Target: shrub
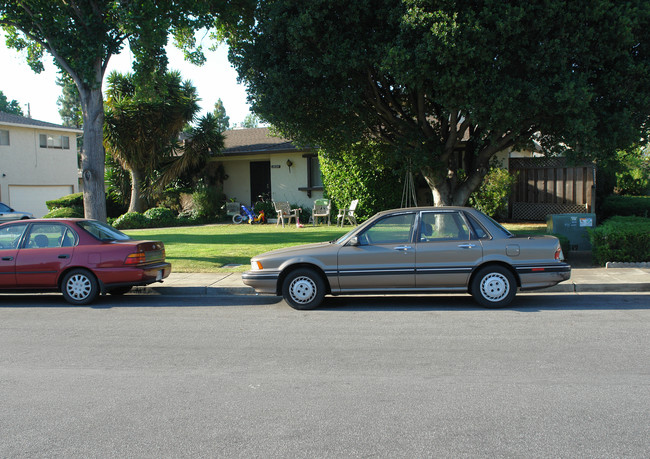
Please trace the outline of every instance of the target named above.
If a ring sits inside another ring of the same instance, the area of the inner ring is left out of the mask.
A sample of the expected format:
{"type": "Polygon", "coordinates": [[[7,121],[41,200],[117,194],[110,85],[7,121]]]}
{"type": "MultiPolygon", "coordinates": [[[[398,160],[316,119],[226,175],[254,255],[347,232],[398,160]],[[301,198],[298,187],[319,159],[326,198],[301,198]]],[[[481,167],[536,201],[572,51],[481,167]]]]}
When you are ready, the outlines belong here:
{"type": "Polygon", "coordinates": [[[336,215],[336,208],[346,208],[352,200],[359,199],[359,204],[356,211],[358,221],[362,221],[380,211],[400,207],[403,188],[399,166],[386,151],[375,145],[356,144],[347,151],[343,152],[331,153],[320,151],[319,158],[324,186],[328,197],[335,203],[331,211],[336,215]]]}
{"type": "Polygon", "coordinates": [[[469,196],[468,204],[473,207],[494,218],[500,219],[507,217],[508,203],[512,191],[517,179],[516,175],[511,175],[508,170],[493,165],[484,179],[480,187],[469,196]]]}
{"type": "Polygon", "coordinates": [[[155,227],[171,226],[175,226],[177,222],[176,214],[170,209],[163,207],[157,207],[155,208],[151,208],[144,212],[144,216],[150,220],[150,226],[155,227]]]}
{"type": "Polygon", "coordinates": [[[214,220],[222,213],[223,194],[221,190],[214,186],[199,185],[198,189],[192,195],[193,203],[196,214],[199,218],[214,220]]]}
{"type": "Polygon", "coordinates": [[[47,208],[51,211],[58,208],[81,208],[83,214],[83,192],[78,193],[70,194],[57,199],[46,201],[47,208]]]}
{"type": "Polygon", "coordinates": [[[70,207],[63,207],[61,208],[55,208],[42,217],[45,218],[83,218],[84,216],[83,209],[81,209],[70,207]]]}
{"type": "Polygon", "coordinates": [[[600,209],[601,219],[603,220],[613,216],[629,216],[650,217],[650,196],[625,196],[611,195],[605,199],[600,209]]]}
{"type": "Polygon", "coordinates": [[[632,217],[619,217],[611,217],[602,225],[592,230],[588,230],[592,246],[592,257],[596,263],[603,266],[607,262],[650,262],[650,218],[632,217]]]}
{"type": "Polygon", "coordinates": [[[266,218],[277,218],[277,213],[274,207],[273,202],[269,201],[259,201],[255,203],[253,211],[257,214],[263,210],[266,218]]]}
{"type": "Polygon", "coordinates": [[[149,219],[142,214],[137,212],[130,212],[124,214],[119,217],[113,222],[113,226],[117,229],[134,229],[147,228],[150,223],[149,219]]]}

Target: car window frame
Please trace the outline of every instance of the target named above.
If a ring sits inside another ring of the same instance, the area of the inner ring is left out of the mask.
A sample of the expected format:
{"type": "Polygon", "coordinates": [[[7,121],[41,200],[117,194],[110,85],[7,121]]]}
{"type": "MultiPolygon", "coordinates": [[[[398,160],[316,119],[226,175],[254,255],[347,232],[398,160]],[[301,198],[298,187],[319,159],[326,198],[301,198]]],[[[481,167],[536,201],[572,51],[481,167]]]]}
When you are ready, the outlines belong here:
{"type": "Polygon", "coordinates": [[[377,245],[394,244],[413,243],[417,225],[416,222],[418,219],[418,212],[412,211],[405,211],[403,212],[397,212],[388,214],[381,217],[372,222],[372,223],[355,234],[359,242],[359,245],[371,245],[369,246],[377,245]],[[367,232],[381,222],[389,218],[391,218],[403,215],[412,215],[413,219],[411,223],[408,240],[403,242],[386,242],[370,243],[365,236],[367,232]]]}
{"type": "Polygon", "coordinates": [[[416,232],[414,240],[418,243],[454,242],[459,242],[475,240],[477,239],[477,235],[475,234],[474,230],[467,219],[463,211],[455,209],[427,209],[419,212],[419,217],[416,228],[416,232]],[[436,240],[427,241],[421,240],[421,225],[424,219],[424,214],[432,214],[430,213],[439,214],[455,214],[454,220],[459,219],[464,223],[468,231],[468,239],[450,239],[438,241],[436,240]]]}
{"type": "Polygon", "coordinates": [[[8,248],[0,248],[0,250],[16,250],[21,249],[25,239],[25,236],[29,228],[28,228],[30,224],[25,222],[17,222],[4,226],[3,224],[3,228],[9,228],[18,227],[23,225],[25,226],[21,234],[18,238],[18,243],[17,241],[16,247],[8,248]]]}
{"type": "Polygon", "coordinates": [[[18,248],[23,249],[27,249],[31,250],[35,249],[39,249],[39,247],[28,247],[28,243],[35,228],[36,228],[40,225],[49,225],[62,227],[66,230],[61,234],[65,235],[66,232],[70,232],[73,237],[73,242],[72,246],[66,246],[60,245],[53,247],[45,247],[48,248],[61,248],[76,247],[79,242],[79,237],[77,233],[68,225],[64,223],[57,221],[53,221],[51,222],[41,222],[29,223],[27,230],[23,234],[22,241],[18,248]]]}

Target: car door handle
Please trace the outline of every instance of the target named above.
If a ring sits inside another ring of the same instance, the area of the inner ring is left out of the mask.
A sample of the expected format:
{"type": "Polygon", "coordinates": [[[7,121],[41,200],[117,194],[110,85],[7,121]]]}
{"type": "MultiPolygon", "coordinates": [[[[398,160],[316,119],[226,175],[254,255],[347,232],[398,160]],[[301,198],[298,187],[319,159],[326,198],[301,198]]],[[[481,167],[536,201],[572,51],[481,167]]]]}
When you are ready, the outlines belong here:
{"type": "Polygon", "coordinates": [[[13,261],[14,258],[12,257],[2,257],[2,261],[13,261]]]}
{"type": "Polygon", "coordinates": [[[410,246],[398,246],[393,248],[395,249],[393,250],[399,250],[406,251],[412,249],[412,247],[410,246]]]}
{"type": "Polygon", "coordinates": [[[476,245],[474,244],[469,243],[465,244],[461,244],[457,246],[460,248],[469,249],[476,247],[476,245]]]}
{"type": "Polygon", "coordinates": [[[58,258],[61,259],[66,259],[70,257],[70,255],[66,254],[61,254],[63,255],[59,255],[58,258]]]}

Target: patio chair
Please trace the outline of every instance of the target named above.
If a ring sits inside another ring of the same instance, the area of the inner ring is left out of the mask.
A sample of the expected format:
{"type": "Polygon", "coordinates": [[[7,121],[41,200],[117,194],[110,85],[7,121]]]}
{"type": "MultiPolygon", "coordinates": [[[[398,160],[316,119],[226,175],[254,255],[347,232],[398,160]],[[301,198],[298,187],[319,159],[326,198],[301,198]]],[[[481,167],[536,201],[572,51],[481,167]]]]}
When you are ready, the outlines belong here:
{"type": "Polygon", "coordinates": [[[337,218],[337,225],[342,227],[345,223],[346,218],[350,223],[352,225],[356,226],[357,224],[355,213],[359,200],[355,199],[356,200],[352,200],[349,207],[344,209],[340,209],[337,218]]]}
{"type": "Polygon", "coordinates": [[[276,226],[281,223],[283,228],[285,225],[285,218],[287,221],[287,223],[291,223],[292,218],[297,225],[298,223],[298,215],[301,209],[291,209],[289,202],[285,201],[281,201],[277,202],[273,201],[274,207],[277,214],[277,221],[276,226]]]}
{"type": "Polygon", "coordinates": [[[314,205],[311,218],[315,227],[318,223],[318,218],[326,218],[328,226],[330,226],[330,218],[331,204],[329,199],[318,199],[314,201],[314,205]]]}

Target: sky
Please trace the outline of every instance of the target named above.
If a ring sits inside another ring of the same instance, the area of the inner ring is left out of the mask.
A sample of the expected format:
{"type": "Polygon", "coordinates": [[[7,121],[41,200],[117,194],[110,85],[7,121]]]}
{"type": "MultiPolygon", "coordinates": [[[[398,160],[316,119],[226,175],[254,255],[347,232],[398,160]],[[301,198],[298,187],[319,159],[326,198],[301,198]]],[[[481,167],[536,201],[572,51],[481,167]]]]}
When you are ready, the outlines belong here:
{"type": "MultiPolygon", "coordinates": [[[[205,51],[207,61],[203,66],[199,67],[184,61],[182,53],[171,44],[167,48],[170,70],[180,70],[183,80],[191,80],[199,93],[201,110],[199,116],[212,111],[218,99],[222,99],[231,127],[236,123],[240,124],[250,112],[246,99],[245,86],[236,82],[237,74],[227,59],[227,45],[220,45],[216,51],[205,51]]],[[[0,89],[9,101],[16,100],[20,103],[23,113],[27,116],[27,103],[33,119],[61,124],[62,121],[58,113],[57,99],[61,94],[61,88],[56,85],[57,71],[52,59],[47,53],[44,57],[45,71],[40,74],[34,73],[26,63],[25,57],[16,51],[6,47],[4,34],[0,33],[0,89]]],[[[105,77],[113,70],[125,73],[131,71],[132,55],[127,47],[118,55],[111,56],[105,77]]],[[[206,39],[203,44],[205,50],[210,44],[206,39]]]]}

